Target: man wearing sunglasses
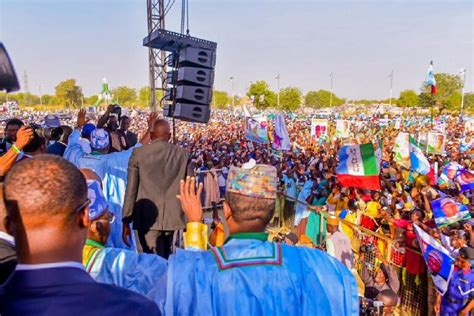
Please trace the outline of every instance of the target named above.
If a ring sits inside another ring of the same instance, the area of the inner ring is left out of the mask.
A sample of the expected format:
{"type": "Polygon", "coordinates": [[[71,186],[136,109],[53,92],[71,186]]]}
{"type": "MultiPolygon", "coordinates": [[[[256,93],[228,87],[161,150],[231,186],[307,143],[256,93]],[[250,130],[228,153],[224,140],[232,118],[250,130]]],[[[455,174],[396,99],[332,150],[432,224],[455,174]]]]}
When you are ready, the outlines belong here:
{"type": "Polygon", "coordinates": [[[40,155],[32,159],[26,160],[17,164],[9,173],[4,182],[4,196],[7,213],[5,220],[6,231],[15,238],[18,265],[12,275],[0,289],[0,312],[1,316],[16,315],[98,315],[102,316],[113,315],[160,315],[159,311],[155,303],[138,294],[128,290],[105,284],[96,283],[83,268],[82,261],[82,250],[87,238],[89,223],[88,212],[90,201],[88,197],[88,188],[84,177],[76,167],[61,157],[49,155],[40,155]]]}

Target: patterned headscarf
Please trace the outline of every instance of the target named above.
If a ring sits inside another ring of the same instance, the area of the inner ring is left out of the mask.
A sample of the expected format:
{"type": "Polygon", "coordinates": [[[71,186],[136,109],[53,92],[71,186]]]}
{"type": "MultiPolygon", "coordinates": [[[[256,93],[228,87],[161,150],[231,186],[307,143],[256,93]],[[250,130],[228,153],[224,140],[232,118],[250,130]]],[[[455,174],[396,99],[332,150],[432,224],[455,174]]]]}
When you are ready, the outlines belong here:
{"type": "Polygon", "coordinates": [[[108,147],[110,141],[109,137],[109,133],[105,130],[101,128],[100,129],[96,129],[91,132],[91,138],[90,136],[91,146],[92,148],[98,150],[104,149],[108,147]]]}

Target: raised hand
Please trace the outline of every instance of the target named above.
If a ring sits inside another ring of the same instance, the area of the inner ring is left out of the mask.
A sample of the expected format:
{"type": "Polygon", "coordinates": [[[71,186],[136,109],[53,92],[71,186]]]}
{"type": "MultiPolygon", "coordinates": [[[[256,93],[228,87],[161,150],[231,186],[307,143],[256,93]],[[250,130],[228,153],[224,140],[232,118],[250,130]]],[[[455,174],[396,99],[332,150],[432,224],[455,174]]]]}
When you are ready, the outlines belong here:
{"type": "Polygon", "coordinates": [[[82,128],[86,123],[87,122],[86,117],[86,110],[84,109],[80,109],[78,113],[77,120],[77,127],[82,128]]]}
{"type": "Polygon", "coordinates": [[[152,130],[156,121],[158,117],[158,113],[156,112],[151,112],[149,116],[147,122],[149,131],[150,130],[152,130]]]}
{"type": "Polygon", "coordinates": [[[23,150],[23,149],[31,140],[33,136],[33,131],[30,127],[22,126],[18,131],[16,136],[16,140],[15,145],[19,150],[23,150]]]}
{"type": "Polygon", "coordinates": [[[181,206],[189,222],[201,222],[202,220],[203,212],[201,202],[201,195],[203,188],[202,182],[200,183],[196,191],[196,177],[187,177],[186,180],[181,180],[180,185],[180,195],[177,196],[181,203],[181,206]]]}

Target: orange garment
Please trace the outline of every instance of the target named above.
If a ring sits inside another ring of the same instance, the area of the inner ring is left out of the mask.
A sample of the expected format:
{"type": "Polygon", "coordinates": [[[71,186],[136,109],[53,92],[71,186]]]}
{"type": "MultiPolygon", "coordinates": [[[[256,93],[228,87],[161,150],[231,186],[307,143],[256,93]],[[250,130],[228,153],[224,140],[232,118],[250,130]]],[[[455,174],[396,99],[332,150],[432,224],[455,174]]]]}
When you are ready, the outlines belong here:
{"type": "Polygon", "coordinates": [[[215,228],[211,234],[209,238],[209,241],[213,247],[219,247],[223,245],[225,240],[225,233],[224,226],[222,223],[218,223],[215,228]]]}

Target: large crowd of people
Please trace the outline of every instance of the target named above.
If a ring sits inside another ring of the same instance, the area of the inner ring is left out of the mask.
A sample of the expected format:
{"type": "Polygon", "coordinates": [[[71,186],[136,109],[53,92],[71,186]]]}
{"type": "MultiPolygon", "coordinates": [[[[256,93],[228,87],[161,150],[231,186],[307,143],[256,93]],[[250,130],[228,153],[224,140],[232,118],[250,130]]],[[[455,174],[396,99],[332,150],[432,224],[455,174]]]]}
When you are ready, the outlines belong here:
{"type": "Polygon", "coordinates": [[[474,166],[474,132],[458,117],[382,117],[378,114],[329,115],[327,137],[315,137],[311,132],[311,118],[318,115],[287,114],[286,125],[292,145],[291,150],[275,152],[272,147],[274,113],[267,113],[269,143],[252,142],[246,137],[245,112],[214,111],[209,124],[175,121],[176,126],[148,111],[126,111],[112,104],[102,114],[71,111],[65,114],[27,113],[4,121],[4,137],[0,147],[0,175],[4,181],[3,188],[5,227],[0,226],[0,282],[5,282],[0,293],[0,315],[36,315],[52,313],[58,307],[61,314],[74,304],[73,313],[98,313],[194,315],[272,314],[301,315],[358,315],[360,297],[365,304],[381,304],[384,315],[391,315],[401,304],[402,274],[416,278],[433,272],[426,264],[416,231],[418,226],[447,250],[455,265],[445,292],[440,294],[431,278],[425,279],[428,292],[425,313],[447,315],[469,315],[474,309],[474,198],[473,188],[466,189],[449,172],[452,165],[465,172],[465,183],[471,183],[474,166]],[[378,161],[380,190],[343,186],[337,178],[338,154],[344,144],[374,144],[378,161]],[[399,133],[404,132],[416,137],[433,129],[433,121],[441,122],[446,136],[444,151],[440,154],[427,154],[430,173],[420,174],[397,162],[394,151],[399,133]],[[472,214],[448,225],[437,225],[432,201],[449,197],[472,214]],[[352,122],[347,137],[336,137],[335,118],[352,122]],[[102,285],[95,284],[86,273],[75,271],[79,266],[102,285]],[[70,294],[56,301],[56,291],[70,294]],[[214,211],[212,218],[202,215],[205,210],[214,211]],[[92,306],[80,303],[84,300],[98,302],[92,306]],[[58,286],[53,290],[42,290],[46,286],[58,286]],[[148,298],[129,293],[129,289],[148,298]]]}

